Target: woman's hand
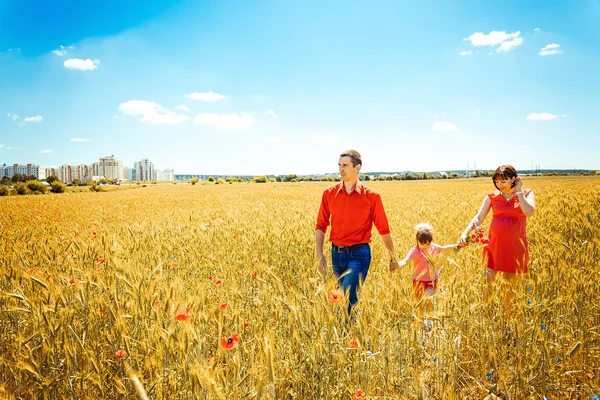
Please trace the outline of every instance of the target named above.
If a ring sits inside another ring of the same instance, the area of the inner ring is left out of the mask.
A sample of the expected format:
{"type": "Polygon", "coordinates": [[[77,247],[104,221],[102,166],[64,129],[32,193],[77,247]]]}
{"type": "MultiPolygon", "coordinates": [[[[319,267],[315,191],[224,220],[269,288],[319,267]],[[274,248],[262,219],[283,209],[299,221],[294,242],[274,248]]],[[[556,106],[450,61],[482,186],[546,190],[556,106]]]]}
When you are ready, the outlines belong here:
{"type": "Polygon", "coordinates": [[[523,183],[523,182],[522,178],[518,177],[515,178],[516,188],[517,192],[518,192],[522,191],[523,183]]]}

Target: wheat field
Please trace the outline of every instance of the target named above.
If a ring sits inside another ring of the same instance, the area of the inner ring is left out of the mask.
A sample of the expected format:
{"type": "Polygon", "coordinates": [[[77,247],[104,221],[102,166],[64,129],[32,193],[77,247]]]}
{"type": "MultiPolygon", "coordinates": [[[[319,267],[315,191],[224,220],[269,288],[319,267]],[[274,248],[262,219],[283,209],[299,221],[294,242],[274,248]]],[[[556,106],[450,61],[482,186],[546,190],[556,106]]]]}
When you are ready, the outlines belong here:
{"type": "MultiPolygon", "coordinates": [[[[348,325],[343,304],[329,305],[329,292],[337,287],[330,271],[325,278],[317,274],[314,250],[314,226],[322,191],[332,183],[282,183],[214,185],[163,185],[100,193],[86,192],[36,196],[12,196],[0,199],[0,397],[11,399],[137,399],[281,399],[374,399],[591,398],[600,394],[600,177],[525,177],[524,183],[536,192],[537,212],[527,221],[531,253],[530,273],[519,280],[514,314],[505,318],[500,299],[483,304],[481,248],[476,245],[442,255],[439,288],[434,300],[435,331],[425,342],[416,317],[410,267],[390,274],[384,245],[374,229],[372,265],[360,296],[356,320],[348,325]]],[[[428,221],[435,227],[437,244],[454,244],[492,186],[490,178],[366,183],[381,193],[400,258],[414,245],[414,224],[428,221]]]]}

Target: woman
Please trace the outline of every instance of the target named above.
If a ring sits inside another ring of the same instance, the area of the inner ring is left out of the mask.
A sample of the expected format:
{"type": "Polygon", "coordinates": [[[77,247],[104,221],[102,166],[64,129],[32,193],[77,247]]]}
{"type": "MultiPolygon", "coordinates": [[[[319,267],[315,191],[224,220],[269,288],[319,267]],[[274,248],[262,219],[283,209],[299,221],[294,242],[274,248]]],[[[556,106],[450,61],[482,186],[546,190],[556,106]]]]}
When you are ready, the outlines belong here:
{"type": "Polygon", "coordinates": [[[484,291],[484,303],[488,300],[491,287],[499,271],[510,286],[506,291],[504,301],[505,310],[508,314],[515,294],[516,275],[528,273],[529,252],[526,231],[527,218],[533,214],[535,209],[535,200],[533,191],[529,189],[523,189],[523,180],[519,177],[514,167],[510,165],[504,165],[497,168],[492,176],[493,182],[497,190],[489,193],[485,197],[479,211],[462,234],[458,245],[462,247],[468,245],[467,238],[473,226],[481,226],[491,208],[493,212],[493,216],[489,229],[489,243],[484,245],[483,254],[486,269],[485,273],[488,284],[484,291]]]}

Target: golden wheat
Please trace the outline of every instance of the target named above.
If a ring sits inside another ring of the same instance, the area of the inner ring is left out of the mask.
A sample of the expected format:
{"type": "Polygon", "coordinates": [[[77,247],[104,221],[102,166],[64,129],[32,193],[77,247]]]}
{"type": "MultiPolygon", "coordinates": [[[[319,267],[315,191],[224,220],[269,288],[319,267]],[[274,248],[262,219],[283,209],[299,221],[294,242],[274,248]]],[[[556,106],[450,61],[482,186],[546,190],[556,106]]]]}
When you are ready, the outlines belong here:
{"type": "MultiPolygon", "coordinates": [[[[369,398],[542,398],[583,398],[600,394],[600,178],[534,178],[524,180],[536,193],[538,208],[527,224],[532,254],[529,274],[519,280],[514,318],[505,320],[500,300],[482,304],[481,249],[474,245],[443,258],[439,289],[434,298],[435,331],[425,345],[415,315],[409,269],[392,274],[387,269],[387,253],[376,233],[373,242],[373,262],[360,297],[356,322],[348,326],[343,314],[344,306],[330,306],[327,293],[335,288],[335,280],[318,278],[314,256],[314,224],[325,183],[150,186],[133,190],[1,198],[0,203],[0,396],[11,398],[121,398],[184,399],[276,398],[349,399],[360,389],[369,398]]],[[[398,253],[402,256],[414,243],[414,224],[428,221],[435,227],[438,244],[454,243],[492,185],[488,179],[370,183],[383,197],[398,253]]]]}

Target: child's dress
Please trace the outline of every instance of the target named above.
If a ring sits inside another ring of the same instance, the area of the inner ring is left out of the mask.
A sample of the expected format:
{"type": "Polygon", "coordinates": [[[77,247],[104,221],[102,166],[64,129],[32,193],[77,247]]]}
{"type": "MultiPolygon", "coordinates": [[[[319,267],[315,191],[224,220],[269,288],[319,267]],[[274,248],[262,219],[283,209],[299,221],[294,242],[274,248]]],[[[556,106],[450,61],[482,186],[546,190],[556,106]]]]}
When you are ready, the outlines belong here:
{"type": "MultiPolygon", "coordinates": [[[[527,218],[521,209],[518,195],[514,195],[510,200],[506,200],[500,193],[496,191],[488,194],[493,212],[493,217],[489,229],[489,243],[484,246],[483,253],[484,260],[487,260],[487,267],[495,271],[514,273],[528,273],[528,268],[529,256],[528,243],[526,233],[527,218]]],[[[532,190],[522,190],[526,198],[532,190]]]]}

